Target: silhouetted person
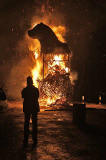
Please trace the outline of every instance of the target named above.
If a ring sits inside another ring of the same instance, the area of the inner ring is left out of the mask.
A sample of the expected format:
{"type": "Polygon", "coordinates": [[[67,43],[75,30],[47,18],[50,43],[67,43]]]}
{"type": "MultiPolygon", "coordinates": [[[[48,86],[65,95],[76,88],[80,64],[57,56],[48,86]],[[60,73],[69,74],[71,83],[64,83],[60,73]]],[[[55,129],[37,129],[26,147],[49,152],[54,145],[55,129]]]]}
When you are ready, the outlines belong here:
{"type": "Polygon", "coordinates": [[[0,88],[0,100],[6,100],[6,95],[2,88],[0,88]]]}
{"type": "Polygon", "coordinates": [[[33,146],[31,147],[35,147],[37,143],[37,115],[40,110],[39,105],[38,99],[39,97],[39,92],[38,88],[34,87],[33,85],[33,81],[31,77],[29,77],[31,76],[27,77],[27,84],[26,89],[25,87],[22,91],[22,98],[24,98],[23,105],[24,119],[25,117],[24,126],[24,147],[27,147],[28,143],[29,131],[29,126],[30,118],[32,118],[32,134],[33,146]]]}

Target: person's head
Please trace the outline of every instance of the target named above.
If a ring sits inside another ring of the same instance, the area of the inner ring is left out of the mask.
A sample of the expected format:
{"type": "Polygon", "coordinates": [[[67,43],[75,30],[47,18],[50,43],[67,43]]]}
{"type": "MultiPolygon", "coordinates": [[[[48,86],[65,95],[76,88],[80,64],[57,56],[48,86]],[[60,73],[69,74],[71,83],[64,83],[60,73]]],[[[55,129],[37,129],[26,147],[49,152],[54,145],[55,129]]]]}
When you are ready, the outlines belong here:
{"type": "Polygon", "coordinates": [[[28,76],[27,79],[27,85],[29,86],[33,85],[33,82],[32,77],[28,76]]]}

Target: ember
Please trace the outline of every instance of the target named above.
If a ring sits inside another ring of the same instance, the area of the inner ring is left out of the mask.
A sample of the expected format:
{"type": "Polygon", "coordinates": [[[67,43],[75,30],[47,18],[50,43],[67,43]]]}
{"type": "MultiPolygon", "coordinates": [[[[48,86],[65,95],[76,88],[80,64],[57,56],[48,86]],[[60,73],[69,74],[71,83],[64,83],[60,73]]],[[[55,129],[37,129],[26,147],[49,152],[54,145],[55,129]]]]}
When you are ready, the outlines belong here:
{"type": "Polygon", "coordinates": [[[58,101],[60,99],[61,99],[61,103],[68,98],[71,98],[71,94],[72,90],[70,81],[69,76],[69,74],[61,74],[61,73],[57,71],[54,75],[50,74],[49,73],[41,84],[40,92],[41,94],[41,99],[42,99],[48,103],[46,104],[51,104],[51,102],[54,103],[58,101]]]}

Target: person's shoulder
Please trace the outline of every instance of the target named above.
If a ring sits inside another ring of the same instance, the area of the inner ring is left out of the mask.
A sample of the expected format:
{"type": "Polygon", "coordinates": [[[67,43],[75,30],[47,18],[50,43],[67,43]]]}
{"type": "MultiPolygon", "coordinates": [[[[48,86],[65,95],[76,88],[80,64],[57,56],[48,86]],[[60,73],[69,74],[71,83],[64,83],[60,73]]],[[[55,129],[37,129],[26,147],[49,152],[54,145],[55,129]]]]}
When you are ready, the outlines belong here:
{"type": "Polygon", "coordinates": [[[22,92],[26,90],[28,88],[26,87],[22,89],[22,92]]]}
{"type": "Polygon", "coordinates": [[[25,87],[25,88],[22,89],[24,90],[28,88],[29,87],[25,87]]]}
{"type": "Polygon", "coordinates": [[[33,84],[32,87],[33,88],[35,89],[36,88],[33,84]]]}

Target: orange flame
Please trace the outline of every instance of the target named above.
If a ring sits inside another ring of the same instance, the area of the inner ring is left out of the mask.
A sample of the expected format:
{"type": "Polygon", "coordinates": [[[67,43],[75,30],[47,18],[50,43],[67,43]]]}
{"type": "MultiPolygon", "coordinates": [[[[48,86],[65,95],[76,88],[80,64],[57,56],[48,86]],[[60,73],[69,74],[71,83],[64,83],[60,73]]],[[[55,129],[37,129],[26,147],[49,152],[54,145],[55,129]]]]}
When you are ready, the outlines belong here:
{"type": "Polygon", "coordinates": [[[53,62],[48,63],[48,67],[49,73],[52,73],[56,71],[61,71],[62,73],[65,72],[68,73],[69,72],[69,68],[67,67],[66,66],[65,62],[62,60],[64,60],[64,56],[62,55],[54,55],[54,57],[52,61],[53,62]],[[62,71],[63,71],[63,72],[62,72],[62,71]]]}
{"type": "Polygon", "coordinates": [[[33,59],[35,64],[34,67],[31,72],[32,72],[32,76],[34,85],[37,87],[39,86],[39,82],[38,82],[41,78],[41,74],[42,64],[40,56],[40,52],[41,48],[40,43],[37,39],[32,40],[34,41],[31,40],[30,44],[29,42],[29,50],[33,52],[34,54],[34,60],[32,56],[32,60],[33,59]]]}
{"type": "Polygon", "coordinates": [[[60,41],[65,42],[64,37],[63,39],[64,34],[65,36],[66,30],[64,26],[51,26],[52,29],[60,41]]]}
{"type": "Polygon", "coordinates": [[[34,86],[38,87],[39,86],[39,82],[38,82],[41,78],[40,71],[41,73],[41,65],[40,61],[37,61],[35,66],[32,70],[32,75],[34,86]]]}

